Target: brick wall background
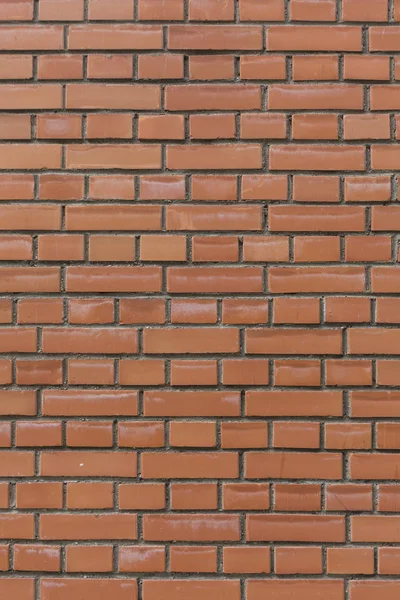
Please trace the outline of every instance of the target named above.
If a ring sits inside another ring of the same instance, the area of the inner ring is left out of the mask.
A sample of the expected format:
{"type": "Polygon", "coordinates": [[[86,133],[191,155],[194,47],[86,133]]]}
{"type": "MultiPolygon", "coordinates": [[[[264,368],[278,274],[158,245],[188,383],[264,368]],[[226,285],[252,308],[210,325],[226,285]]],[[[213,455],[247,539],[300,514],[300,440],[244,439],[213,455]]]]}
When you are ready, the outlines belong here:
{"type": "Polygon", "coordinates": [[[397,263],[400,216],[397,175],[400,165],[400,55],[400,0],[1,0],[0,5],[0,447],[0,597],[5,600],[325,600],[390,600],[400,598],[400,271],[397,263]]]}

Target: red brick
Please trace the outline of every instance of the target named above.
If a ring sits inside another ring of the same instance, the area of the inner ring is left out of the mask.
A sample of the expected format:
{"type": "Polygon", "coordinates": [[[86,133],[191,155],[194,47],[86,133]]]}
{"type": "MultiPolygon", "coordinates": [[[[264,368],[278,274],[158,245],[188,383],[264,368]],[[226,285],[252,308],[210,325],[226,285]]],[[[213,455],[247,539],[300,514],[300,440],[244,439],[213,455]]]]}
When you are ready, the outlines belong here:
{"type": "Polygon", "coordinates": [[[170,25],[168,33],[168,48],[172,50],[260,50],[262,46],[262,28],[258,25],[225,25],[221,26],[215,25],[170,25]]]}
{"type": "Polygon", "coordinates": [[[168,111],[197,110],[242,110],[261,109],[261,99],[260,86],[251,84],[227,86],[220,84],[194,84],[187,86],[168,85],[166,89],[166,107],[168,111]]]}
{"type": "Polygon", "coordinates": [[[240,14],[240,21],[254,20],[279,21],[284,21],[284,2],[281,0],[271,0],[270,2],[266,3],[261,0],[240,0],[239,4],[240,14]]]}
{"type": "Polygon", "coordinates": [[[69,28],[69,49],[74,50],[133,50],[156,50],[162,48],[162,30],[160,26],[156,25],[118,24],[112,23],[106,25],[102,24],[72,25],[69,28]]]}
{"type": "Polygon", "coordinates": [[[130,0],[116,0],[113,2],[112,9],[107,0],[89,0],[88,12],[89,20],[132,20],[134,15],[133,12],[133,6],[130,0]]]}
{"type": "Polygon", "coordinates": [[[317,484],[274,484],[276,510],[284,512],[299,511],[306,512],[319,511],[321,506],[321,487],[317,484]]]}
{"type": "Polygon", "coordinates": [[[60,571],[61,566],[60,553],[60,548],[56,546],[38,546],[18,545],[18,544],[14,546],[14,569],[17,571],[34,571],[55,572],[60,571]]]}
{"type": "Polygon", "coordinates": [[[275,567],[276,573],[281,575],[290,574],[318,574],[322,573],[322,551],[321,547],[313,546],[299,546],[295,547],[291,546],[285,547],[277,547],[275,550],[275,567]]]}
{"type": "Polygon", "coordinates": [[[16,504],[18,508],[25,509],[61,509],[62,505],[62,484],[59,482],[52,482],[50,483],[41,482],[37,483],[18,483],[16,487],[16,504]]]}
{"type": "Polygon", "coordinates": [[[139,20],[183,20],[183,0],[170,0],[167,5],[163,0],[139,0],[138,5],[138,12],[139,20]]]}
{"type": "Polygon", "coordinates": [[[321,595],[332,600],[339,600],[343,597],[344,589],[343,581],[332,579],[320,580],[308,579],[299,579],[295,581],[288,579],[276,580],[253,580],[249,582],[248,589],[248,600],[262,600],[266,593],[273,600],[278,600],[286,595],[294,593],[305,598],[321,595]]]}
{"type": "Polygon", "coordinates": [[[178,600],[183,600],[188,597],[198,600],[203,597],[207,597],[211,600],[239,600],[240,596],[240,582],[237,580],[181,580],[178,579],[165,581],[161,580],[148,580],[144,582],[143,591],[147,600],[156,600],[160,598],[160,594],[165,593],[178,600]]]}
{"type": "Polygon", "coordinates": [[[277,146],[272,146],[270,150],[270,166],[271,170],[296,170],[305,171],[309,170],[322,171],[326,170],[331,171],[340,171],[344,169],[349,169],[355,171],[363,171],[365,168],[365,151],[363,146],[331,146],[307,145],[305,144],[301,146],[291,145],[277,146]]]}
{"type": "MultiPolygon", "coordinates": [[[[331,80],[339,80],[338,57],[334,55],[293,55],[293,79],[296,81],[303,81],[314,80],[318,81],[331,80]]],[[[347,60],[348,56],[344,59],[347,60]]]]}
{"type": "Polygon", "coordinates": [[[310,52],[311,51],[342,51],[346,52],[355,51],[361,51],[361,27],[336,25],[335,27],[316,25],[296,25],[289,28],[283,25],[274,25],[269,28],[267,35],[267,50],[291,51],[290,50],[310,52]]]}
{"type": "Polygon", "coordinates": [[[217,548],[214,546],[177,546],[171,548],[171,553],[170,557],[171,563],[171,571],[179,573],[209,573],[216,572],[217,568],[217,548]]]}
{"type": "Polygon", "coordinates": [[[312,515],[302,514],[294,515],[278,514],[247,515],[247,539],[250,541],[286,541],[297,542],[301,541],[312,542],[326,541],[335,542],[344,542],[344,536],[345,532],[344,528],[345,522],[343,517],[339,516],[312,515]]]}
{"type": "Polygon", "coordinates": [[[179,541],[239,541],[239,521],[237,515],[228,515],[208,513],[204,514],[199,513],[195,515],[187,514],[177,514],[145,515],[143,519],[143,536],[146,541],[168,541],[172,540],[179,541]]]}
{"type": "Polygon", "coordinates": [[[58,596],[58,600],[67,600],[72,597],[77,598],[81,597],[86,598],[91,595],[95,597],[101,594],[105,594],[117,600],[128,600],[131,598],[136,598],[137,590],[137,581],[130,579],[119,580],[101,579],[97,577],[96,579],[73,578],[68,578],[56,579],[46,578],[41,581],[40,588],[41,596],[43,600],[54,600],[58,596]]]}
{"type": "Polygon", "coordinates": [[[292,0],[290,8],[290,17],[292,21],[334,21],[336,14],[336,5],[335,0],[321,0],[317,5],[309,0],[292,0]]]}
{"type": "Polygon", "coordinates": [[[112,568],[112,546],[90,546],[78,545],[80,546],[69,545],[66,549],[66,571],[69,572],[87,573],[98,572],[111,572],[112,568]]]}
{"type": "Polygon", "coordinates": [[[67,488],[67,505],[68,509],[108,509],[113,508],[113,487],[111,483],[68,483],[67,488]]]}
{"type": "Polygon", "coordinates": [[[217,55],[194,55],[189,57],[189,73],[190,79],[198,80],[221,79],[233,79],[234,73],[234,65],[233,56],[217,55]]]}
{"type": "Polygon", "coordinates": [[[148,54],[138,56],[138,73],[140,79],[149,80],[179,79],[183,78],[183,57],[179,55],[166,55],[156,54],[154,55],[148,54]]]}

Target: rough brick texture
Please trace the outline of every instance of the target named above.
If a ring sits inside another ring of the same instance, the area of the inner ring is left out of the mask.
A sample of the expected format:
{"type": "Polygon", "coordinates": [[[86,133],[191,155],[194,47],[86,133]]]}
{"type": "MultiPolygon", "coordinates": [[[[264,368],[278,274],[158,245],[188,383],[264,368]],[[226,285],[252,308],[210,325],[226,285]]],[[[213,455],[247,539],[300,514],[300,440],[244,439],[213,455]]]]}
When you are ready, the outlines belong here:
{"type": "Polygon", "coordinates": [[[397,175],[400,159],[400,0],[0,0],[0,599],[9,600],[396,600],[400,597],[400,211],[397,175]]]}

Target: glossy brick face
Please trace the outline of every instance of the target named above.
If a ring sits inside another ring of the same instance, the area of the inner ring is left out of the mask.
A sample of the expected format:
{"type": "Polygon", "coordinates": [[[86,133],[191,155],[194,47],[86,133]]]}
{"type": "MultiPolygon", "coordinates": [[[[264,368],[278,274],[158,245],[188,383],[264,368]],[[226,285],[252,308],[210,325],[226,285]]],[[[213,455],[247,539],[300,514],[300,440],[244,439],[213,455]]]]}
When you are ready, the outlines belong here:
{"type": "Polygon", "coordinates": [[[10,600],[397,600],[400,596],[400,234],[400,57],[400,0],[0,0],[0,599],[10,600]]]}

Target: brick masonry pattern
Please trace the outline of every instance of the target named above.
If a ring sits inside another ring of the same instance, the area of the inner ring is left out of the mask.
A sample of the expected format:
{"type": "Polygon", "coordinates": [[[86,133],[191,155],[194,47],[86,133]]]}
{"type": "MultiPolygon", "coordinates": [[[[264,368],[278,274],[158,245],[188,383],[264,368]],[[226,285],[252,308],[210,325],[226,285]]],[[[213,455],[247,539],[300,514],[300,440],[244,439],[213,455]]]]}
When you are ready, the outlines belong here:
{"type": "Polygon", "coordinates": [[[397,174],[400,164],[400,0],[2,0],[0,10],[0,598],[22,600],[372,600],[400,598],[400,210],[397,174]]]}

